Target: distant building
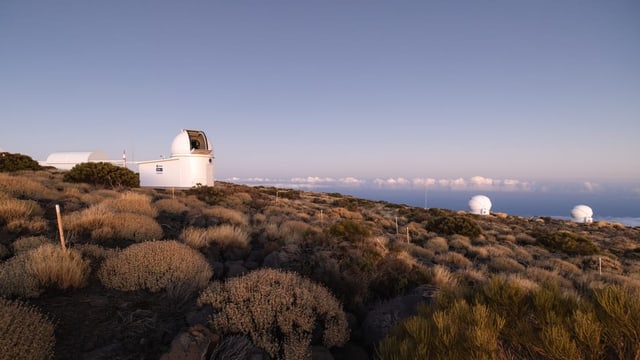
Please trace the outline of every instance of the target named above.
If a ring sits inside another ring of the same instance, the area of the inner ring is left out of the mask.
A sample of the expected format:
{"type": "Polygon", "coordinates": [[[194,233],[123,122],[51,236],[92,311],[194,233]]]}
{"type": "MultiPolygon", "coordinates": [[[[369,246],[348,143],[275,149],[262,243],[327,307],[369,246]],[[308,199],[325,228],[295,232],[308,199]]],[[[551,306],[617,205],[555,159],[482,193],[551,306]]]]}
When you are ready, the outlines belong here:
{"type": "Polygon", "coordinates": [[[469,201],[468,205],[471,213],[479,215],[489,215],[491,210],[492,204],[490,200],[487,196],[481,195],[474,195],[469,201]]]}
{"type": "Polygon", "coordinates": [[[78,164],[89,162],[104,162],[111,163],[118,166],[124,166],[124,160],[116,160],[110,159],[106,153],[99,151],[92,152],[58,152],[50,154],[45,161],[39,161],[40,166],[51,166],[61,170],[69,170],[78,164]]]}
{"type": "Polygon", "coordinates": [[[592,208],[586,205],[578,205],[573,208],[571,212],[571,216],[573,221],[579,223],[593,223],[593,212],[592,208]]]}
{"type": "Polygon", "coordinates": [[[164,159],[137,162],[140,176],[140,185],[144,187],[165,188],[190,188],[197,185],[208,186],[214,186],[214,177],[213,148],[204,131],[183,129],[174,139],[171,146],[171,157],[164,159]]]}

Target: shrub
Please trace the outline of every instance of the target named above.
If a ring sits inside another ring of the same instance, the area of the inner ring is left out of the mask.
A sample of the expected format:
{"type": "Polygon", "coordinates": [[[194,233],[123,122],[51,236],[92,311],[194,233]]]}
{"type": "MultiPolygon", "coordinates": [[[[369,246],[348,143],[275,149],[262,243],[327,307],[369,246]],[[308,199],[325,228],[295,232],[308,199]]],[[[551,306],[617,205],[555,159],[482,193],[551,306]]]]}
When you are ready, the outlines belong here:
{"type": "Polygon", "coordinates": [[[342,346],[348,341],[349,334],[346,317],[339,303],[333,295],[323,287],[295,274],[271,269],[260,269],[241,277],[229,279],[225,283],[215,282],[202,292],[198,300],[201,306],[210,305],[217,311],[212,320],[213,327],[229,334],[243,334],[249,336],[255,345],[265,350],[272,358],[285,359],[310,359],[313,333],[322,334],[322,342],[325,347],[342,346]]]}
{"type": "Polygon", "coordinates": [[[101,204],[114,212],[138,214],[150,217],[156,217],[159,211],[151,204],[151,197],[147,195],[128,191],[123,193],[122,193],[115,199],[108,199],[102,202],[101,204]]]}
{"type": "Polygon", "coordinates": [[[224,191],[215,187],[205,186],[196,186],[186,191],[187,195],[195,195],[199,200],[204,202],[210,205],[215,205],[219,203],[224,199],[225,195],[224,191]]]}
{"type": "Polygon", "coordinates": [[[425,245],[425,249],[426,248],[439,253],[446,252],[449,250],[449,246],[446,239],[442,237],[435,237],[430,239],[429,239],[425,245]]]}
{"type": "Polygon", "coordinates": [[[113,256],[106,259],[97,273],[102,283],[107,287],[119,290],[129,291],[141,289],[157,292],[168,287],[184,284],[195,289],[204,288],[212,275],[212,270],[202,254],[186,245],[173,241],[154,241],[131,245],[113,256]]]}
{"type": "Polygon", "coordinates": [[[137,174],[127,168],[116,166],[112,164],[103,162],[90,162],[76,165],[70,170],[64,174],[63,180],[67,182],[84,183],[107,186],[112,188],[124,186],[125,187],[139,187],[139,178],[137,174]]]}
{"type": "Polygon", "coordinates": [[[351,220],[340,220],[329,227],[328,234],[334,238],[341,241],[346,241],[356,243],[363,243],[366,238],[370,236],[370,230],[364,223],[351,220]]]}
{"type": "Polygon", "coordinates": [[[65,227],[71,232],[90,234],[92,239],[97,240],[107,240],[111,239],[128,240],[139,242],[160,239],[163,235],[163,231],[161,227],[154,218],[144,215],[132,213],[124,213],[114,212],[106,206],[102,204],[98,204],[90,207],[79,212],[73,213],[64,220],[65,227]]]}
{"type": "Polygon", "coordinates": [[[594,295],[597,306],[596,308],[598,316],[603,325],[603,334],[607,342],[608,347],[617,354],[618,358],[632,359],[636,359],[640,358],[640,289],[623,288],[618,286],[609,286],[605,288],[594,291],[594,295]]]}
{"type": "Polygon", "coordinates": [[[218,226],[206,228],[189,227],[183,230],[180,237],[186,244],[194,248],[199,249],[211,245],[212,243],[217,245],[224,249],[233,246],[243,248],[247,247],[249,244],[249,234],[240,228],[232,225],[225,224],[218,226]]]}
{"type": "Polygon", "coordinates": [[[439,234],[450,235],[458,234],[469,237],[476,237],[482,234],[482,230],[478,224],[472,219],[465,216],[456,215],[452,216],[441,216],[429,219],[424,227],[429,231],[435,232],[439,234]]]}
{"type": "Polygon", "coordinates": [[[218,206],[207,209],[203,209],[203,215],[211,216],[219,219],[223,222],[229,223],[233,225],[244,226],[248,226],[248,217],[240,211],[232,209],[218,206]]]}
{"type": "Polygon", "coordinates": [[[58,195],[54,190],[48,188],[39,182],[34,180],[31,176],[5,173],[0,173],[0,191],[1,191],[16,197],[34,199],[56,199],[58,195]]]}
{"type": "Polygon", "coordinates": [[[54,244],[46,244],[36,248],[16,255],[0,265],[0,295],[30,298],[39,296],[46,287],[53,286],[57,288],[64,289],[71,287],[82,287],[90,273],[88,261],[84,260],[79,252],[73,248],[64,250],[54,244]]]}
{"type": "Polygon", "coordinates": [[[37,215],[42,214],[42,210],[36,202],[31,200],[21,200],[9,198],[0,201],[0,220],[4,220],[6,223],[10,223],[14,221],[22,220],[37,215]]]}
{"type": "Polygon", "coordinates": [[[26,237],[22,237],[14,241],[12,245],[13,252],[17,254],[17,253],[24,252],[29,250],[34,249],[44,244],[51,243],[53,241],[45,236],[28,236],[26,237]]]}
{"type": "Polygon", "coordinates": [[[537,241],[550,251],[559,252],[563,252],[570,255],[591,255],[599,252],[599,247],[593,242],[587,238],[568,231],[558,231],[556,232],[546,232],[539,235],[538,234],[537,241]]]}
{"type": "Polygon", "coordinates": [[[154,203],[155,206],[159,211],[163,211],[168,213],[179,214],[188,211],[188,207],[181,201],[176,199],[160,199],[154,203]]]}
{"type": "Polygon", "coordinates": [[[81,253],[74,249],[62,249],[61,247],[51,244],[45,244],[29,252],[29,268],[43,287],[54,285],[60,289],[66,289],[70,287],[77,288],[81,287],[85,284],[90,272],[89,262],[83,259],[81,253]]]}
{"type": "Polygon", "coordinates": [[[0,350],[0,360],[16,360],[49,359],[53,357],[53,354],[55,342],[54,327],[53,323],[34,308],[26,304],[19,301],[11,301],[0,298],[0,350]]]}
{"type": "Polygon", "coordinates": [[[6,152],[0,152],[0,172],[13,172],[21,170],[38,170],[42,169],[38,162],[34,160],[29,156],[21,154],[14,154],[6,152]]]}

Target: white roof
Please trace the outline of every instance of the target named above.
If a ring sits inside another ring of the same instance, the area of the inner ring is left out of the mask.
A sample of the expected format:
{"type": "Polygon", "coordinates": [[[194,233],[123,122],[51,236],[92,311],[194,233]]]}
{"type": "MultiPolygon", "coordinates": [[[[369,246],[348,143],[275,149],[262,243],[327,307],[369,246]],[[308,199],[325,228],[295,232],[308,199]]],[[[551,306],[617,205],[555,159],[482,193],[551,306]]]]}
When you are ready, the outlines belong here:
{"type": "Polygon", "coordinates": [[[487,196],[483,195],[475,195],[470,199],[468,204],[470,209],[471,213],[476,214],[483,214],[481,215],[489,214],[492,204],[490,200],[487,196]]]}
{"type": "Polygon", "coordinates": [[[572,209],[571,214],[572,217],[574,221],[583,222],[591,222],[592,220],[593,215],[593,211],[589,206],[585,205],[577,205],[572,209]]]}
{"type": "Polygon", "coordinates": [[[76,164],[86,162],[104,161],[108,161],[110,159],[106,153],[98,151],[94,152],[60,152],[52,153],[46,158],[46,163],[51,165],[58,164],[76,164]]]}

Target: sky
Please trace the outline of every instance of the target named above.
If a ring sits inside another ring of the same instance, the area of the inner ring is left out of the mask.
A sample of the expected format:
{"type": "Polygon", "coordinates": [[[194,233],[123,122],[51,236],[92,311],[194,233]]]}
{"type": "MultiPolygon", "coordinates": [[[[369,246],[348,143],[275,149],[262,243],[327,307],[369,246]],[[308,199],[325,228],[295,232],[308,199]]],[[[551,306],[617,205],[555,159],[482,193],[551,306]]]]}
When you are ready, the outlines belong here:
{"type": "Polygon", "coordinates": [[[49,153],[63,151],[103,151],[118,160],[125,148],[129,160],[151,160],[170,155],[170,143],[182,128],[205,130],[215,150],[216,178],[243,181],[283,179],[300,184],[367,181],[371,184],[406,182],[419,186],[432,181],[434,186],[479,185],[521,190],[532,184],[573,181],[585,188],[625,183],[640,196],[640,2],[634,0],[438,1],[325,0],[321,1],[86,1],[0,0],[0,148],[44,161],[49,153]]]}

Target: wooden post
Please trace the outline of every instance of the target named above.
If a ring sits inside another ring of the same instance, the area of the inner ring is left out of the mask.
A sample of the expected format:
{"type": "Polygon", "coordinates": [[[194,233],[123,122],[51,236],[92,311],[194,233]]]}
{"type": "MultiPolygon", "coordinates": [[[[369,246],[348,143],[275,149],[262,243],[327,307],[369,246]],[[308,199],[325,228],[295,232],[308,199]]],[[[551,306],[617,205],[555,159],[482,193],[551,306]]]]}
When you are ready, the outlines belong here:
{"type": "Polygon", "coordinates": [[[600,256],[599,259],[599,274],[602,275],[602,260],[600,256]]]}
{"type": "Polygon", "coordinates": [[[60,207],[57,203],[55,206],[57,218],[57,220],[59,232],[61,247],[64,251],[66,248],[63,230],[61,215],[60,211],[60,207]]]}
{"type": "Polygon", "coordinates": [[[396,236],[400,235],[399,234],[398,223],[398,218],[396,215],[395,220],[396,232],[396,236]]]}
{"type": "Polygon", "coordinates": [[[323,211],[321,208],[320,213],[320,217],[321,227],[323,227],[323,211]]]}
{"type": "Polygon", "coordinates": [[[410,243],[410,241],[409,228],[407,225],[406,232],[407,243],[410,243]]]}

